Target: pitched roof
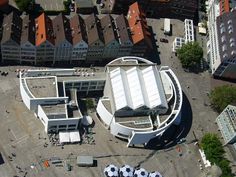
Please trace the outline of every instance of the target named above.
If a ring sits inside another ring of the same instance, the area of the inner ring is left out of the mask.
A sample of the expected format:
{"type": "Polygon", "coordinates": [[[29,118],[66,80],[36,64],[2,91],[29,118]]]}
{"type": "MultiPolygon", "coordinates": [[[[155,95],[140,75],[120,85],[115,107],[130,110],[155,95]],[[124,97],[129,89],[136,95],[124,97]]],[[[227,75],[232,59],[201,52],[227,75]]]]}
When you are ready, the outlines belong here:
{"type": "Polygon", "coordinates": [[[230,4],[229,0],[220,0],[220,15],[221,15],[226,12],[229,12],[230,10],[230,4]]]}
{"type": "Polygon", "coordinates": [[[66,40],[70,43],[72,43],[72,38],[71,34],[70,23],[69,19],[65,17],[61,12],[59,15],[55,17],[52,21],[53,27],[54,36],[55,44],[56,46],[60,44],[62,44],[60,43],[66,40]]]}
{"type": "Polygon", "coordinates": [[[20,44],[21,35],[22,25],[22,20],[20,16],[18,15],[13,11],[7,16],[3,19],[3,34],[1,43],[3,43],[11,39],[19,44],[20,44]]]}
{"type": "Polygon", "coordinates": [[[1,0],[0,2],[0,6],[3,6],[9,3],[8,1],[10,0],[1,0]]]}
{"type": "Polygon", "coordinates": [[[145,15],[141,8],[140,7],[137,2],[136,2],[131,5],[130,4],[129,10],[127,16],[128,21],[132,36],[133,43],[136,44],[144,40],[149,46],[151,49],[152,47],[152,43],[150,38],[151,34],[150,34],[145,15]]]}
{"type": "Polygon", "coordinates": [[[120,44],[122,44],[127,41],[129,40],[132,41],[131,35],[128,29],[127,30],[128,24],[127,20],[123,14],[122,14],[120,15],[115,19],[117,29],[118,37],[119,35],[119,40],[120,44]]]}
{"type": "Polygon", "coordinates": [[[95,41],[99,40],[104,41],[101,29],[100,20],[93,14],[90,15],[84,20],[86,25],[87,34],[88,38],[88,43],[89,45],[94,43],[95,41]]]}
{"type": "Polygon", "coordinates": [[[104,16],[101,20],[101,25],[103,33],[105,45],[110,43],[111,41],[116,40],[118,41],[118,39],[115,33],[114,32],[114,27],[115,29],[114,23],[114,19],[109,15],[104,16]]]}
{"type": "Polygon", "coordinates": [[[32,19],[31,16],[27,15],[23,18],[22,25],[21,41],[21,43],[24,43],[28,41],[32,44],[34,45],[35,43],[35,25],[33,17],[32,19]]]}
{"type": "Polygon", "coordinates": [[[72,35],[72,39],[73,45],[75,45],[81,41],[83,40],[83,41],[87,42],[86,26],[85,25],[84,21],[81,16],[76,14],[76,15],[71,18],[70,21],[70,26],[72,35]]]}
{"type": "Polygon", "coordinates": [[[36,46],[40,46],[39,45],[47,40],[48,41],[52,44],[54,45],[55,43],[53,32],[52,20],[46,15],[44,14],[46,13],[42,13],[39,17],[35,19],[36,33],[36,46]]]}

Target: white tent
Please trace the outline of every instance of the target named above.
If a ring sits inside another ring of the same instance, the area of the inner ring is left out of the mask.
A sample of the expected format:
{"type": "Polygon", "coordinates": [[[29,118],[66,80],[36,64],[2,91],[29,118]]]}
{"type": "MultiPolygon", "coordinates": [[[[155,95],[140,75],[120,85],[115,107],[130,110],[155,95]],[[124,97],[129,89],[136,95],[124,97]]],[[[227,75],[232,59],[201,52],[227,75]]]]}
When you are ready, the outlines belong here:
{"type": "Polygon", "coordinates": [[[81,141],[79,131],[73,131],[71,132],[59,132],[59,140],[60,144],[66,143],[70,143],[70,142],[72,143],[79,142],[81,141]]]}
{"type": "Polygon", "coordinates": [[[80,142],[80,136],[79,131],[73,131],[75,132],[70,132],[70,142],[75,143],[76,142],[80,142]]]}
{"type": "Polygon", "coordinates": [[[71,142],[70,141],[70,133],[68,132],[59,132],[59,140],[60,144],[67,143],[71,142]]]}

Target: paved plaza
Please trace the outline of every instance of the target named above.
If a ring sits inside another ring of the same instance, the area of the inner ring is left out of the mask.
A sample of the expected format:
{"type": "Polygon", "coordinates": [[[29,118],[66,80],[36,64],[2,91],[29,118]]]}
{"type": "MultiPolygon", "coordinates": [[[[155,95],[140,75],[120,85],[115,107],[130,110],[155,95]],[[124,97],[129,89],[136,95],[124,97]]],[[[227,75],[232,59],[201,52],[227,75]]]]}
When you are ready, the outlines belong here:
{"type": "MultiPolygon", "coordinates": [[[[9,72],[8,76],[0,76],[1,87],[0,88],[0,109],[1,113],[0,120],[0,152],[2,153],[5,163],[0,166],[0,177],[10,177],[16,175],[20,176],[39,177],[43,176],[56,177],[101,177],[104,167],[111,163],[118,166],[122,166],[124,164],[128,164],[134,167],[142,167],[149,171],[159,171],[164,177],[198,177],[201,172],[198,161],[200,157],[197,146],[192,143],[194,139],[193,130],[199,140],[205,132],[217,132],[217,127],[215,123],[215,119],[217,115],[209,106],[209,101],[207,95],[212,87],[210,74],[206,71],[198,74],[185,72],[182,68],[178,60],[172,52],[172,42],[175,36],[183,36],[183,22],[176,20],[171,20],[173,33],[173,36],[165,36],[161,28],[163,25],[163,19],[148,19],[148,23],[152,26],[158,48],[161,65],[168,65],[174,72],[180,81],[183,91],[186,96],[184,101],[189,102],[184,109],[189,113],[183,113],[185,123],[189,125],[186,129],[183,125],[183,132],[187,133],[186,142],[177,146],[171,146],[163,150],[157,150],[154,148],[149,149],[141,147],[127,148],[127,143],[112,136],[99,121],[94,112],[89,113],[96,123],[93,129],[94,134],[95,145],[83,144],[65,145],[63,149],[59,146],[51,146],[47,136],[45,135],[43,126],[40,121],[25,106],[21,99],[19,89],[19,80],[16,76],[15,70],[19,68],[34,68],[32,67],[18,66],[0,67],[1,71],[9,72]],[[77,155],[93,155],[97,161],[97,166],[88,168],[84,167],[77,167],[75,164],[75,159],[77,155]],[[42,161],[55,157],[58,157],[62,159],[66,159],[72,166],[72,171],[66,171],[64,167],[56,166],[51,164],[48,168],[43,167],[42,161]],[[160,38],[167,38],[170,43],[160,43],[160,38]],[[43,146],[47,143],[47,147],[43,146]]],[[[158,58],[151,58],[157,62],[158,58]]],[[[171,133],[175,136],[175,131],[171,133]]]]}

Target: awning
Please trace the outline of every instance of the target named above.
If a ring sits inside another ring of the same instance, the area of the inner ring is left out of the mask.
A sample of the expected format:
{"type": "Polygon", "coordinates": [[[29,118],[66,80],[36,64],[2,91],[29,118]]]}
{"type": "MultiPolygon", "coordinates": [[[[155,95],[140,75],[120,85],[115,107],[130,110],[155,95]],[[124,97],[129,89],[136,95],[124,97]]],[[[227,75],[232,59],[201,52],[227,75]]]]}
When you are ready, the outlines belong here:
{"type": "Polygon", "coordinates": [[[60,144],[65,143],[69,143],[70,141],[70,133],[68,132],[59,132],[59,140],[60,144]]]}
{"type": "Polygon", "coordinates": [[[60,144],[66,143],[70,143],[71,141],[71,143],[80,142],[81,138],[80,140],[80,135],[79,131],[73,131],[71,132],[59,132],[59,140],[60,144]]]}
{"type": "Polygon", "coordinates": [[[70,132],[70,142],[74,143],[75,142],[80,142],[80,136],[79,131],[73,131],[75,132],[70,132]]]}

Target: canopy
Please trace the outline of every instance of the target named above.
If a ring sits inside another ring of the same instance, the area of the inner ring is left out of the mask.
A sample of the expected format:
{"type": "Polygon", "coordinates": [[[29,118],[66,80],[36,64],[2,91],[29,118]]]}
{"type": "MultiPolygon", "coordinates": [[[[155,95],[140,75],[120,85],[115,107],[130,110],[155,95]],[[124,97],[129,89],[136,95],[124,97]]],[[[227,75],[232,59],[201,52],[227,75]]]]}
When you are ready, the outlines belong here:
{"type": "Polygon", "coordinates": [[[134,173],[134,177],[148,177],[148,173],[145,169],[141,168],[137,168],[139,169],[136,169],[134,173]]]}
{"type": "Polygon", "coordinates": [[[64,143],[68,143],[72,142],[70,143],[80,142],[81,138],[80,140],[80,136],[79,131],[73,131],[71,132],[59,132],[59,141],[62,145],[64,143]]]}
{"type": "Polygon", "coordinates": [[[155,171],[151,173],[150,172],[149,177],[162,177],[162,176],[159,172],[155,171]]]}
{"type": "Polygon", "coordinates": [[[111,164],[109,165],[107,165],[104,170],[104,173],[106,177],[118,177],[119,176],[118,173],[118,169],[115,165],[111,164]]]}
{"type": "Polygon", "coordinates": [[[120,173],[120,177],[133,177],[133,175],[134,169],[128,165],[124,165],[120,168],[119,175],[120,173]]]}

